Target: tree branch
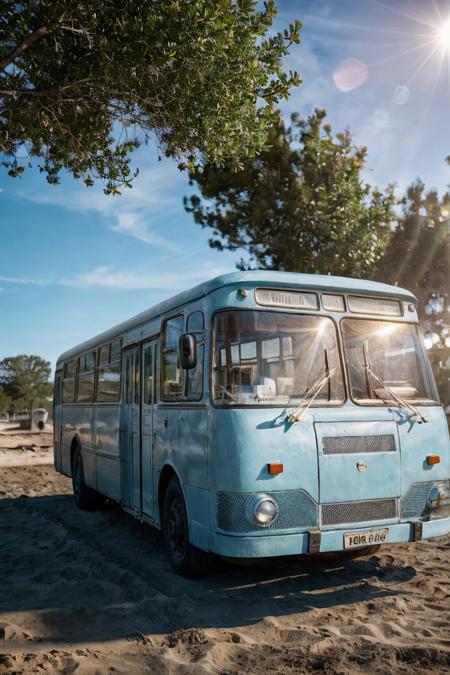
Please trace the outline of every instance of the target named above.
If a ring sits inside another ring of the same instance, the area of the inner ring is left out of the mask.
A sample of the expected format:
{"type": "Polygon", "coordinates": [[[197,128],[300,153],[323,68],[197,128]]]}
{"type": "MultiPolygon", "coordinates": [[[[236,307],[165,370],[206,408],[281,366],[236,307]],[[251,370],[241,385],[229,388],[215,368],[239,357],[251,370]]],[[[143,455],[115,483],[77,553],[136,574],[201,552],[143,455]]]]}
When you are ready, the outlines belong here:
{"type": "MultiPolygon", "coordinates": [[[[6,96],[25,95],[39,97],[49,96],[58,93],[62,93],[77,86],[93,81],[92,78],[84,78],[64,85],[60,85],[42,90],[23,88],[25,89],[0,89],[0,95],[6,96]]],[[[77,98],[83,98],[84,95],[81,95],[77,98]]]]}
{"type": "Polygon", "coordinates": [[[6,67],[15,61],[17,57],[25,51],[33,44],[40,39],[51,32],[50,26],[43,26],[32,33],[21,42],[11,53],[0,59],[0,70],[5,70],[6,67]]]}

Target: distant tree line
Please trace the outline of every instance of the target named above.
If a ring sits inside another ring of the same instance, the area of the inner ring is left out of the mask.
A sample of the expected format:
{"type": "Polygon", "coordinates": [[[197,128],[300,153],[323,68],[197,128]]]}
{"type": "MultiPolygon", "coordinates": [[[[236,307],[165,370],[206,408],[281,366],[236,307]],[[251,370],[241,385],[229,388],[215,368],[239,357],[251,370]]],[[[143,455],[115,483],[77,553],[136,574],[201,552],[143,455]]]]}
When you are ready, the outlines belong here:
{"type": "Polygon", "coordinates": [[[26,411],[30,413],[35,407],[49,407],[48,399],[52,394],[52,386],[49,382],[51,370],[50,363],[39,356],[31,355],[20,355],[13,357],[8,357],[0,361],[0,413],[26,411]]]}
{"type": "Polygon", "coordinates": [[[413,183],[402,197],[397,197],[394,184],[381,190],[370,185],[362,178],[367,152],[366,147],[356,147],[349,131],[333,134],[324,110],[318,109],[304,120],[297,114],[292,116],[290,128],[286,128],[280,115],[276,116],[265,147],[258,157],[246,159],[240,171],[231,165],[219,167],[210,164],[190,172],[190,181],[198,193],[184,199],[185,207],[199,225],[211,230],[210,246],[219,250],[244,250],[249,256],[237,265],[241,269],[252,268],[341,275],[378,280],[408,288],[418,297],[420,318],[426,330],[426,341],[443,402],[450,403],[449,379],[450,371],[450,191],[440,197],[435,190],[427,190],[420,179],[413,183]]]}

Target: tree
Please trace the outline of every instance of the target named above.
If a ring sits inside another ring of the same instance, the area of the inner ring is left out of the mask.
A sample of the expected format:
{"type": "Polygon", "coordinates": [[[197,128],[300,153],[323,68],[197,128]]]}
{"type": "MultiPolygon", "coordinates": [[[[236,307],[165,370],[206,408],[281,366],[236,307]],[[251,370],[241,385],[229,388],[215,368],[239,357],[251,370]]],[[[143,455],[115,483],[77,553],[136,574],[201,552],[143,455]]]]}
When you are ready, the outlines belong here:
{"type": "Polygon", "coordinates": [[[51,372],[50,363],[38,356],[30,355],[21,355],[13,357],[8,357],[0,361],[0,386],[12,402],[13,410],[25,409],[30,412],[35,407],[48,404],[46,400],[51,394],[52,388],[48,380],[51,372]]]}
{"type": "Polygon", "coordinates": [[[450,365],[450,191],[441,198],[435,190],[426,191],[424,183],[418,180],[408,188],[402,203],[403,210],[388,248],[379,263],[376,278],[389,283],[395,283],[410,290],[417,296],[419,315],[425,329],[426,344],[429,348],[429,354],[443,402],[450,403],[450,389],[449,385],[450,365]]]}
{"type": "Polygon", "coordinates": [[[91,186],[97,177],[105,182],[106,193],[118,191],[120,185],[130,186],[134,174],[130,168],[130,153],[142,141],[147,141],[155,135],[167,154],[192,167],[204,157],[219,164],[225,160],[238,162],[241,155],[251,156],[263,146],[273,106],[301,81],[296,73],[282,71],[282,60],[291,45],[299,41],[300,23],[296,21],[284,32],[267,36],[276,12],[273,0],[267,0],[262,11],[257,10],[254,0],[195,0],[190,2],[175,0],[91,0],[87,3],[70,0],[41,0],[34,2],[0,1],[0,149],[10,176],[20,175],[25,167],[19,158],[25,148],[30,158],[38,158],[40,169],[51,183],[57,183],[61,169],[65,169],[91,186]]]}
{"type": "Polygon", "coordinates": [[[306,119],[292,115],[292,127],[286,131],[281,118],[277,117],[270,134],[267,147],[258,157],[248,159],[237,173],[229,166],[220,168],[210,165],[190,173],[191,184],[198,186],[202,197],[196,195],[184,200],[186,210],[192,213],[196,222],[213,230],[210,246],[219,250],[245,248],[251,257],[239,265],[241,269],[251,266],[268,269],[316,273],[328,273],[367,277],[371,275],[390,237],[394,203],[393,186],[382,192],[363,182],[360,174],[366,158],[366,148],[354,146],[349,130],[333,135],[324,110],[318,109],[306,119]]]}
{"type": "Polygon", "coordinates": [[[4,390],[2,386],[0,386],[0,415],[5,412],[8,411],[11,401],[9,397],[4,390]]]}

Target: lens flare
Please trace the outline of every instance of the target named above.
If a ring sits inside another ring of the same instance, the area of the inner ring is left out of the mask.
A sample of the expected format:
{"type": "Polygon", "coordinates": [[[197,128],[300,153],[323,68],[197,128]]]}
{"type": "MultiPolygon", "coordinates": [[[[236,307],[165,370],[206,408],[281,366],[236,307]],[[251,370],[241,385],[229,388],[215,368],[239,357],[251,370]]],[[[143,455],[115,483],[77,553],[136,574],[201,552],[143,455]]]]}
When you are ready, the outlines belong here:
{"type": "Polygon", "coordinates": [[[393,96],[393,100],[396,105],[404,105],[408,100],[410,95],[409,88],[405,85],[396,87],[394,91],[393,96]]]}
{"type": "Polygon", "coordinates": [[[450,53],[450,17],[436,29],[436,36],[437,42],[440,48],[445,52],[450,53]]]}
{"type": "Polygon", "coordinates": [[[344,60],[333,74],[333,79],[337,89],[343,92],[348,92],[361,86],[368,79],[368,66],[363,62],[358,59],[352,58],[344,60]]]}

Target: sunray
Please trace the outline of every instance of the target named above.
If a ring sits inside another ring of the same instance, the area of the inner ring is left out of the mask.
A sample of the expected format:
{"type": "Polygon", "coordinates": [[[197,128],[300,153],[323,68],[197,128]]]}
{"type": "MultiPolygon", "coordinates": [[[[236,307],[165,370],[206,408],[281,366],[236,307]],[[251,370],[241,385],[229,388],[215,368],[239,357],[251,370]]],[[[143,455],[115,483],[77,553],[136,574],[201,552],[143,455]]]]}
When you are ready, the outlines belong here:
{"type": "Polygon", "coordinates": [[[441,23],[444,19],[443,15],[441,13],[441,9],[439,5],[436,1],[437,0],[432,0],[433,7],[435,11],[438,18],[438,23],[441,23]]]}
{"type": "Polygon", "coordinates": [[[431,264],[438,249],[444,242],[445,233],[445,229],[441,227],[436,234],[430,247],[425,258],[423,259],[422,264],[417,271],[417,278],[422,278],[425,271],[431,264]]]}
{"type": "MultiPolygon", "coordinates": [[[[340,28],[348,29],[348,30],[353,31],[357,30],[396,36],[409,37],[424,37],[426,33],[414,33],[391,29],[381,28],[372,25],[370,26],[363,25],[347,22],[325,19],[321,17],[314,16],[310,16],[308,20],[312,23],[318,23],[325,27],[340,28]]],[[[282,14],[280,14],[280,18],[282,18],[282,14]]]]}
{"type": "Polygon", "coordinates": [[[394,7],[385,4],[379,0],[374,0],[377,5],[381,7],[397,14],[405,18],[407,18],[415,22],[433,29],[436,27],[436,24],[417,16],[410,14],[405,11],[397,9],[394,7]]]}
{"type": "Polygon", "coordinates": [[[414,233],[410,240],[410,249],[404,254],[403,258],[398,267],[398,272],[396,273],[400,279],[404,271],[409,263],[411,258],[416,252],[416,247],[418,243],[420,235],[420,227],[418,223],[416,223],[414,233]]]}
{"type": "Polygon", "coordinates": [[[420,51],[426,48],[430,45],[434,43],[434,40],[429,40],[429,42],[414,46],[386,57],[373,61],[368,65],[372,66],[376,66],[393,61],[409,54],[420,51]]]}
{"type": "Polygon", "coordinates": [[[411,84],[416,78],[426,65],[440,50],[439,51],[439,46],[435,46],[432,50],[415,70],[411,75],[411,76],[408,81],[408,84],[411,84]]]}

